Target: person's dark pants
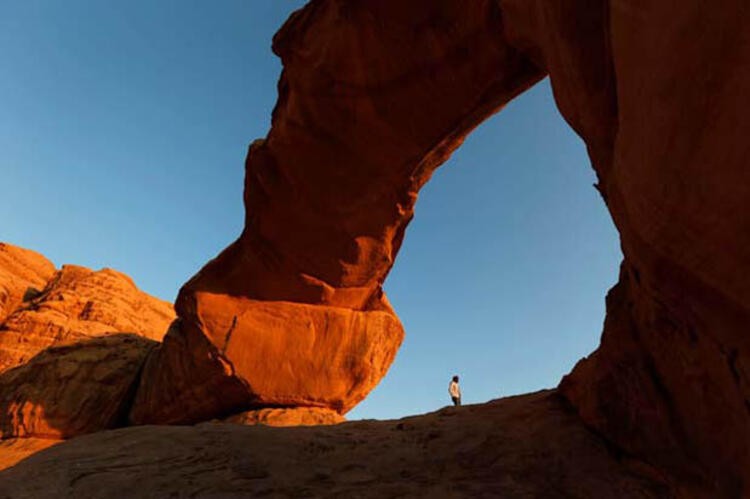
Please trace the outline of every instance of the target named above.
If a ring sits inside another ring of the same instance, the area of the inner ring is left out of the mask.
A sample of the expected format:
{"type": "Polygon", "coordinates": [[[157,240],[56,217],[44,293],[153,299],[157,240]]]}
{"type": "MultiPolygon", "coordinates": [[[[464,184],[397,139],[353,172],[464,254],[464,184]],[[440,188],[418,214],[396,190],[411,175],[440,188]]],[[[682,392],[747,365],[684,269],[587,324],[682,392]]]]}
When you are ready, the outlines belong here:
{"type": "Polygon", "coordinates": [[[454,406],[459,406],[461,405],[461,401],[460,397],[451,397],[453,402],[454,406]]]}

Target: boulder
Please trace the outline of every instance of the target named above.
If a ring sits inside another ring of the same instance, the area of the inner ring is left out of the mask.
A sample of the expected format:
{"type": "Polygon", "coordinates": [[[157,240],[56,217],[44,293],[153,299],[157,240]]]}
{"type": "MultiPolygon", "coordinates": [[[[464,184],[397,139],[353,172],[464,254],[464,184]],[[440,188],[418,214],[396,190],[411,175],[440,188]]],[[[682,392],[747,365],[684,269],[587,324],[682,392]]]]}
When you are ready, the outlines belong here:
{"type": "Polygon", "coordinates": [[[0,374],[0,429],[2,439],[25,437],[61,439],[121,426],[127,422],[127,413],[135,392],[137,377],[147,354],[158,343],[136,335],[114,334],[69,345],[51,347],[39,353],[24,364],[0,374]]]}
{"type": "Polygon", "coordinates": [[[268,302],[218,296],[206,298],[199,303],[207,307],[198,311],[199,326],[180,320],[170,329],[163,342],[146,364],[131,415],[133,424],[193,423],[251,408],[286,406],[307,406],[329,408],[343,414],[364,398],[372,387],[376,385],[393,359],[403,334],[400,324],[392,314],[380,311],[360,312],[347,309],[286,302],[268,302]]]}
{"type": "Polygon", "coordinates": [[[0,294],[5,297],[0,306],[5,314],[0,322],[0,435],[3,439],[37,437],[48,439],[65,438],[125,424],[140,371],[146,356],[163,336],[174,317],[172,305],[141,292],[126,275],[110,269],[92,271],[83,267],[67,265],[57,272],[51,263],[36,253],[4,243],[0,245],[0,294]]]}

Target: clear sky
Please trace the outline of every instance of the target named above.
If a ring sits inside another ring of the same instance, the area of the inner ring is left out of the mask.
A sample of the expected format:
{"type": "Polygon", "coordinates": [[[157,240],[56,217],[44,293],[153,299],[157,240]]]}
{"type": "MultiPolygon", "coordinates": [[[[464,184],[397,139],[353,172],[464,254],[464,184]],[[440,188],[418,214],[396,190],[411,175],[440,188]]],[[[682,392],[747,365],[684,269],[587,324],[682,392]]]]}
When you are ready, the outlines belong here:
{"type": "MultiPolygon", "coordinates": [[[[302,0],[133,0],[126,2],[91,0],[0,0],[0,240],[40,251],[56,264],[73,263],[94,268],[112,267],[129,274],[144,291],[172,302],[181,284],[241,233],[243,220],[242,190],[246,145],[267,133],[281,64],[270,49],[272,35],[302,0]]],[[[390,372],[370,397],[349,413],[348,418],[391,418],[434,410],[448,403],[447,386],[451,375],[460,374],[466,404],[555,386],[578,359],[596,349],[602,328],[605,291],[615,283],[621,257],[617,234],[593,184],[595,180],[582,142],[567,126],[555,108],[547,79],[478,128],[424,188],[396,264],[386,283],[386,290],[407,331],[406,339],[390,372]]]]}

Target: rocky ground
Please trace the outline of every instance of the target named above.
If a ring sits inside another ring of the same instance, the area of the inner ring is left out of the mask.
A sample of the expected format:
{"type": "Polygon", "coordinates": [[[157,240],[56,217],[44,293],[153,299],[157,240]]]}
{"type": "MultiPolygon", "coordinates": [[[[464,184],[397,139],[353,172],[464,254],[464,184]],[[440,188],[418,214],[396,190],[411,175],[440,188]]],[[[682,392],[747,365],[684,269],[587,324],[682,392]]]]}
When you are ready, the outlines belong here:
{"type": "Polygon", "coordinates": [[[0,473],[0,499],[40,498],[210,498],[214,499],[258,497],[281,498],[323,497],[328,498],[468,498],[658,498],[673,497],[667,485],[649,467],[618,455],[587,429],[553,390],[502,399],[485,404],[443,409],[429,414],[390,421],[354,421],[331,426],[280,428],[208,422],[194,426],[147,426],[116,429],[79,437],[42,451],[0,473]]]}

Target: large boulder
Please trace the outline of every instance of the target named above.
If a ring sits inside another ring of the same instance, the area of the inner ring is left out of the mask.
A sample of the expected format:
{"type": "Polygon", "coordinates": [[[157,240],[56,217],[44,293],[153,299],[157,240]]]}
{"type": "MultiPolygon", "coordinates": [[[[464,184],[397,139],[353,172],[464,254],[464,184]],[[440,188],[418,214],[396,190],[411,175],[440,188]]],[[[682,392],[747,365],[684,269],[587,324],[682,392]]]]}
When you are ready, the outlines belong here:
{"type": "Polygon", "coordinates": [[[329,408],[343,414],[364,398],[384,374],[394,357],[403,333],[399,322],[392,314],[380,311],[361,312],[343,308],[284,302],[269,302],[219,296],[204,298],[197,314],[198,324],[181,320],[176,322],[145,366],[140,387],[131,414],[131,423],[138,424],[198,422],[249,408],[306,406],[329,408]]]}
{"type": "Polygon", "coordinates": [[[147,354],[158,343],[133,334],[115,334],[73,344],[48,348],[22,365],[0,373],[0,435],[2,439],[25,437],[52,439],[70,437],[125,425],[129,408],[135,393],[136,381],[147,354]]]}

